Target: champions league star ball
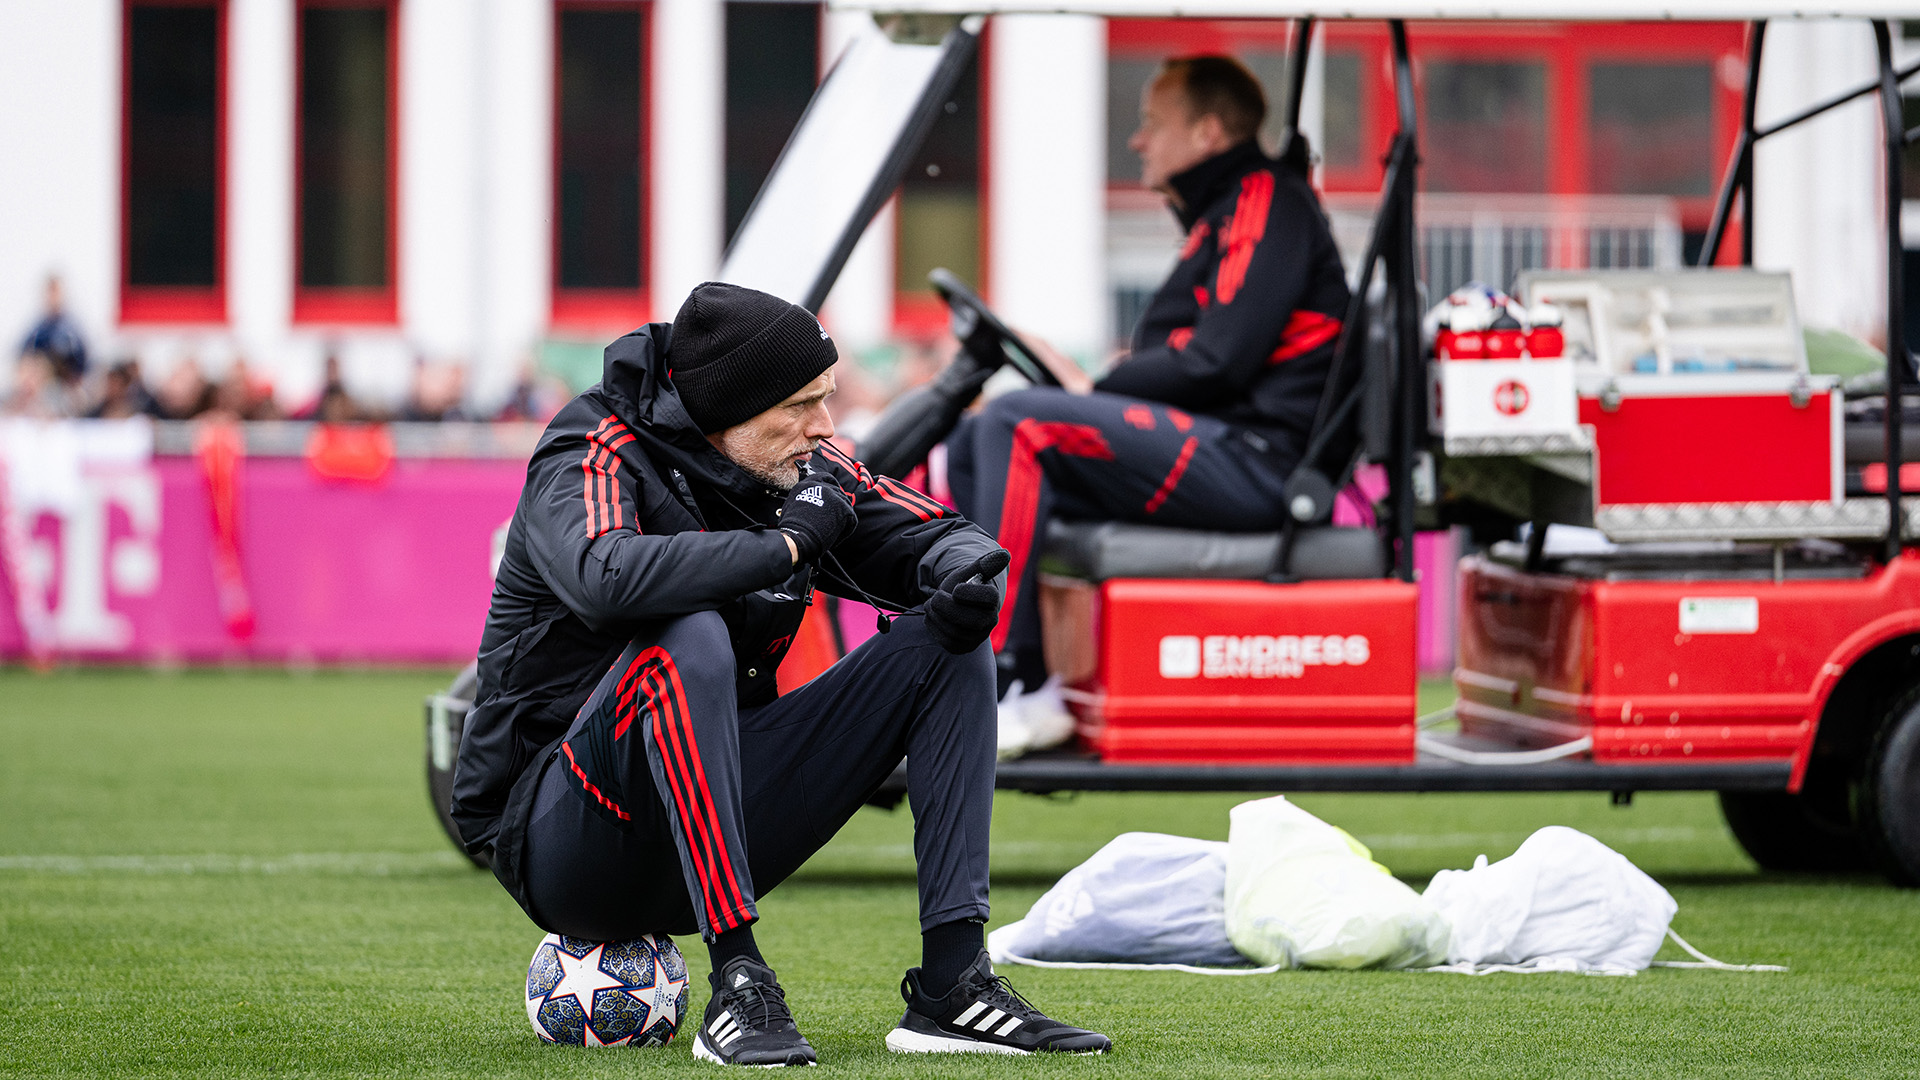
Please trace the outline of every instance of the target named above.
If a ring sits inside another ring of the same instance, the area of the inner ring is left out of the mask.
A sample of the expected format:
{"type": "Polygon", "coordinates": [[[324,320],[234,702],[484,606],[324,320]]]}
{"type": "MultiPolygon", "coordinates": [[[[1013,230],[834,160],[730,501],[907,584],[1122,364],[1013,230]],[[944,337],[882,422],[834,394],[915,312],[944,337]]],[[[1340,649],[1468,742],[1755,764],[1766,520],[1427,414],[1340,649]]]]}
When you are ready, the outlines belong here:
{"type": "Polygon", "coordinates": [[[592,1046],[662,1046],[671,1040],[688,1005],[688,970],[682,954],[668,937],[651,935],[628,941],[596,942],[549,933],[541,943],[530,962],[526,990],[527,1014],[538,1037],[552,1043],[592,1046]]]}

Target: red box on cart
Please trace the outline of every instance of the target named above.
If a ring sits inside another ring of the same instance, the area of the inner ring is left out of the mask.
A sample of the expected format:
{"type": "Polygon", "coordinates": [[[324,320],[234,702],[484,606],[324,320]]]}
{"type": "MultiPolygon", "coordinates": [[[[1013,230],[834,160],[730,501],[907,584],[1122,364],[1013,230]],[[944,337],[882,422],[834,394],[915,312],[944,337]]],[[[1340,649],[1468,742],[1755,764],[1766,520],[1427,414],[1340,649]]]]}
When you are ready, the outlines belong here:
{"type": "Polygon", "coordinates": [[[1239,580],[1114,579],[1099,583],[1047,576],[1041,592],[1049,667],[1066,678],[1083,742],[1106,762],[1212,764],[1408,764],[1415,756],[1417,587],[1400,581],[1371,579],[1277,584],[1239,580]]]}
{"type": "Polygon", "coordinates": [[[1604,387],[1583,384],[1578,418],[1594,432],[1597,505],[1805,502],[1834,502],[1843,498],[1842,393],[1832,379],[1773,372],[1711,375],[1623,376],[1606,380],[1604,387]]]}

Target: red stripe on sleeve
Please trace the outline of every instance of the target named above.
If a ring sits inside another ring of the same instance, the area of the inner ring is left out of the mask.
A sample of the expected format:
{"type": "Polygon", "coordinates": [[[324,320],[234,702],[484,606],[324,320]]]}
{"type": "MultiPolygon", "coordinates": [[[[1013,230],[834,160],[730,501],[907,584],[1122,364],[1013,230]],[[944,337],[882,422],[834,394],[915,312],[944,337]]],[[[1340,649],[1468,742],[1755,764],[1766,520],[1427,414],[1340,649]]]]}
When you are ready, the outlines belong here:
{"type": "Polygon", "coordinates": [[[1264,235],[1269,215],[1273,190],[1273,175],[1264,169],[1251,173],[1242,179],[1241,190],[1230,225],[1225,236],[1228,250],[1218,269],[1214,294],[1221,305],[1230,303],[1243,284],[1255,247],[1264,235]]]}
{"type": "Polygon", "coordinates": [[[596,538],[611,530],[625,527],[618,473],[621,465],[616,451],[634,440],[634,436],[613,417],[609,415],[588,438],[589,452],[585,466],[588,472],[589,502],[589,538],[596,538]]]}
{"type": "Polygon", "coordinates": [[[1281,333],[1280,344],[1267,360],[1269,367],[1312,351],[1337,337],[1342,327],[1340,319],[1317,312],[1295,310],[1281,333]]]}
{"type": "Polygon", "coordinates": [[[592,462],[598,451],[596,439],[615,418],[608,415],[588,437],[588,450],[581,463],[583,474],[583,502],[586,513],[586,534],[591,539],[601,534],[596,531],[597,522],[596,513],[596,480],[592,462]]]}

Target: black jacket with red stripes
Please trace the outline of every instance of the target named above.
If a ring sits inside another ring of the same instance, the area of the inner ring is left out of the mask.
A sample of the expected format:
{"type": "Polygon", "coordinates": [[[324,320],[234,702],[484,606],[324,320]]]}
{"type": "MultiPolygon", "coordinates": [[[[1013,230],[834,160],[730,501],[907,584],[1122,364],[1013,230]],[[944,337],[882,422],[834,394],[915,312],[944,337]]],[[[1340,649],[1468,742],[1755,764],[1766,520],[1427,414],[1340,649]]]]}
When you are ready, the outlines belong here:
{"type": "Polygon", "coordinates": [[[1187,234],[1177,266],[1152,299],[1136,329],[1131,350],[1096,388],[1164,403],[1221,419],[1262,436],[1281,475],[1290,471],[1304,452],[1350,294],[1325,214],[1307,180],[1296,171],[1269,158],[1250,140],[1170,179],[1181,203],[1175,212],[1187,234]]]}
{"type": "MultiPolygon", "coordinates": [[[[688,417],[669,376],[670,323],[643,326],[607,347],[602,381],[573,400],[550,423],[535,449],[508,535],[479,652],[477,697],[465,725],[454,777],[452,815],[471,854],[490,858],[508,890],[521,897],[515,854],[532,788],[530,764],[546,758],[640,623],[710,610],[721,613],[730,631],[738,701],[747,707],[776,697],[775,673],[811,600],[816,574],[807,566],[794,567],[786,541],[772,526],[784,498],[747,475],[708,443],[688,417]]],[[[905,609],[923,603],[945,577],[997,547],[989,536],[958,515],[888,477],[877,477],[831,447],[823,447],[811,469],[829,473],[852,497],[858,523],[817,577],[818,587],[838,595],[857,595],[840,571],[866,592],[905,609]]]]}

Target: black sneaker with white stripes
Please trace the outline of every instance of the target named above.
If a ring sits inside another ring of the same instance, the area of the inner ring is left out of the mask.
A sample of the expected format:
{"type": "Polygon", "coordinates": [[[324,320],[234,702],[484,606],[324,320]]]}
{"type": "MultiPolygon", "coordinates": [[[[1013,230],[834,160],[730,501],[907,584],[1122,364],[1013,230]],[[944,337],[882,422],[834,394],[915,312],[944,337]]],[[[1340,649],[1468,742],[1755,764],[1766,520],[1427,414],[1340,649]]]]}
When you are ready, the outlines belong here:
{"type": "Polygon", "coordinates": [[[1049,1019],[1011,988],[1005,977],[996,975],[984,950],[944,998],[926,996],[920,985],[920,968],[909,969],[901,987],[908,1007],[899,1025],[887,1036],[886,1043],[890,1051],[905,1053],[989,1053],[1024,1055],[1040,1052],[1095,1054],[1110,1051],[1111,1043],[1107,1036],[1049,1019]]]}
{"type": "Polygon", "coordinates": [[[769,1067],[814,1065],[816,1058],[813,1048],[799,1032],[775,976],[768,967],[741,956],[728,963],[722,971],[710,977],[714,990],[694,1042],[693,1053],[696,1058],[720,1064],[769,1067]]]}

